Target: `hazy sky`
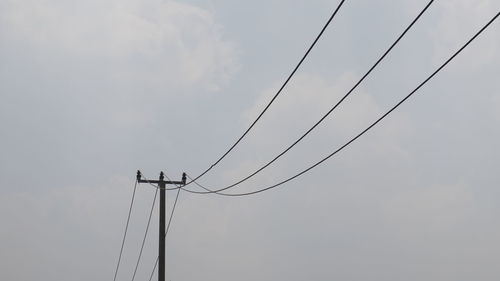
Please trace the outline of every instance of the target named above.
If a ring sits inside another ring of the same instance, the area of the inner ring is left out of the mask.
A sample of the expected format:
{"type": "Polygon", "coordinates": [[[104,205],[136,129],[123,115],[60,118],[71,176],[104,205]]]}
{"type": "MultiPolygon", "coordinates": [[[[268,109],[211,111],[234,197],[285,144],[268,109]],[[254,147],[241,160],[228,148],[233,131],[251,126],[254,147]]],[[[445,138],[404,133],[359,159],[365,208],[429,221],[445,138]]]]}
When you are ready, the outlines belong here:
{"type": "MultiPolygon", "coordinates": [[[[156,178],[161,170],[177,180],[183,171],[195,176],[216,160],[245,130],[279,88],[340,1],[243,1],[209,0],[175,1],[145,0],[0,0],[0,281],[112,280],[114,273],[137,168],[150,178],[156,178]]],[[[167,280],[233,281],[275,280],[487,281],[500,280],[500,174],[497,166],[500,160],[500,22],[496,22],[441,73],[382,123],[336,156],[313,171],[281,187],[258,195],[237,198],[181,193],[167,242],[167,280]]],[[[266,114],[238,147],[200,182],[214,189],[235,182],[268,161],[311,127],[366,71],[429,1],[425,0],[347,0],[300,70],[266,114]]],[[[500,0],[436,0],[417,24],[352,96],[305,140],[275,164],[231,192],[251,191],[287,178],[329,154],[375,120],[421,82],[500,10],[500,0]]],[[[149,185],[138,187],[118,281],[131,279],[155,189],[149,185]]],[[[136,279],[147,281],[157,255],[157,209],[136,279]]],[[[175,193],[168,193],[168,205],[171,209],[175,193]]]]}

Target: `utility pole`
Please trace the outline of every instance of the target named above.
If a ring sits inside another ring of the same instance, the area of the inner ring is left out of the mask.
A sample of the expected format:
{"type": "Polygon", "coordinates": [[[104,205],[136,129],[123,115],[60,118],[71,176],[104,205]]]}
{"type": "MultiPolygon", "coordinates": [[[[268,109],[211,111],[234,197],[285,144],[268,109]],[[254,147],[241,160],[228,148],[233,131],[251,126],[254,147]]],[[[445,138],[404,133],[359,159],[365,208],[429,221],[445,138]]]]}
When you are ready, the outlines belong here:
{"type": "Polygon", "coordinates": [[[147,183],[158,184],[160,191],[159,231],[159,244],[158,267],[158,281],[165,281],[165,247],[166,225],[166,185],[168,184],[179,185],[177,186],[185,185],[186,181],[186,175],[184,172],[182,176],[182,181],[164,181],[164,173],[160,172],[159,180],[148,180],[142,179],[141,171],[137,171],[137,183],[147,183]]]}

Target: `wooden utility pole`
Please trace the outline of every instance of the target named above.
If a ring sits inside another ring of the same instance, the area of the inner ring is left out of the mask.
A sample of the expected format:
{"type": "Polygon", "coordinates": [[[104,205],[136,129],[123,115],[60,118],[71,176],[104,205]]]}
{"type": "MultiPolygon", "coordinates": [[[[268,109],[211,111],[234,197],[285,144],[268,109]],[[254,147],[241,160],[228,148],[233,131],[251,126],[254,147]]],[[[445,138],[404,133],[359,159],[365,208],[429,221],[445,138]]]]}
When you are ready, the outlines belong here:
{"type": "Polygon", "coordinates": [[[160,172],[159,180],[148,180],[142,179],[141,171],[137,171],[137,179],[138,183],[146,183],[157,184],[160,191],[159,231],[159,237],[158,274],[158,281],[165,281],[165,247],[166,225],[166,185],[169,184],[177,185],[178,186],[185,185],[186,181],[186,175],[184,172],[182,176],[182,181],[164,181],[164,173],[160,172]]]}

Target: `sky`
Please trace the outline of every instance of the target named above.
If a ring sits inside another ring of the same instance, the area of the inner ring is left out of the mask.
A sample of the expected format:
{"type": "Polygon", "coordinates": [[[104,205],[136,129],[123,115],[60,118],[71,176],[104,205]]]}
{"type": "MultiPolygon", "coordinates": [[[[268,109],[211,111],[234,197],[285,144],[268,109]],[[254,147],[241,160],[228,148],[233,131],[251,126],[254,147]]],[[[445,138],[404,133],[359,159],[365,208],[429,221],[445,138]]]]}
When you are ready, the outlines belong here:
{"type": "MultiPolygon", "coordinates": [[[[340,1],[325,0],[303,1],[292,0],[250,1],[205,0],[176,1],[144,0],[0,0],[0,225],[0,279],[4,281],[113,280],[137,169],[152,180],[161,172],[178,181],[183,171],[194,177],[205,170],[231,146],[264,108],[310,45],[340,1]]],[[[206,280],[229,281],[272,280],[491,281],[500,279],[500,203],[500,176],[498,172],[500,133],[500,24],[498,20],[415,95],[360,139],[309,173],[275,189],[244,198],[180,193],[167,242],[167,280],[206,280]]],[[[199,182],[210,188],[219,188],[245,177],[291,144],[329,110],[373,64],[428,2],[423,0],[347,0],[287,87],[241,143],[199,182]]],[[[229,192],[249,192],[286,179],[323,158],[361,131],[416,87],[500,10],[499,0],[436,0],[400,43],[344,103],[296,147],[265,170],[229,192]]],[[[137,190],[117,280],[131,280],[156,189],[142,183],[137,190]]],[[[136,280],[148,280],[157,256],[158,213],[156,206],[136,280]]],[[[167,205],[170,214],[176,191],[169,191],[167,205]]]]}

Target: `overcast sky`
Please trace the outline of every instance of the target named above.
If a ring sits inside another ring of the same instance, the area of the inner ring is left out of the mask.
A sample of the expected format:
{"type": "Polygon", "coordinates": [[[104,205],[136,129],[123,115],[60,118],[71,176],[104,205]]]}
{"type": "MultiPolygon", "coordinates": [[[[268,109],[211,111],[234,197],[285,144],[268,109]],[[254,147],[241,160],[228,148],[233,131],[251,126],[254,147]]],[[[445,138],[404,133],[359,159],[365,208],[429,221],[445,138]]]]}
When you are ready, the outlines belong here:
{"type": "MultiPolygon", "coordinates": [[[[195,177],[215,161],[247,128],[278,89],[337,6],[339,0],[291,1],[278,0],[264,1],[196,0],[184,1],[136,0],[0,0],[0,281],[112,280],[114,273],[137,169],[149,178],[157,178],[160,171],[177,180],[183,171],[195,177]]],[[[500,280],[500,174],[497,166],[500,160],[500,22],[496,22],[446,68],[378,126],[317,169],[279,188],[252,196],[235,198],[181,192],[167,243],[167,281],[202,280],[224,281],[285,280],[487,281],[500,280]]],[[[283,150],[318,120],[360,78],[429,1],[425,0],[347,0],[305,63],[266,114],[234,151],[199,182],[216,189],[241,179],[283,150]]],[[[360,87],[302,143],[262,173],[229,192],[252,191],[288,178],[330,153],[374,121],[422,81],[500,10],[500,0],[436,0],[418,23],[360,87]]],[[[118,279],[130,281],[155,191],[150,185],[139,185],[118,279]]],[[[157,209],[135,280],[147,280],[157,255],[157,209]]],[[[176,194],[168,192],[169,210],[176,194]]]]}

